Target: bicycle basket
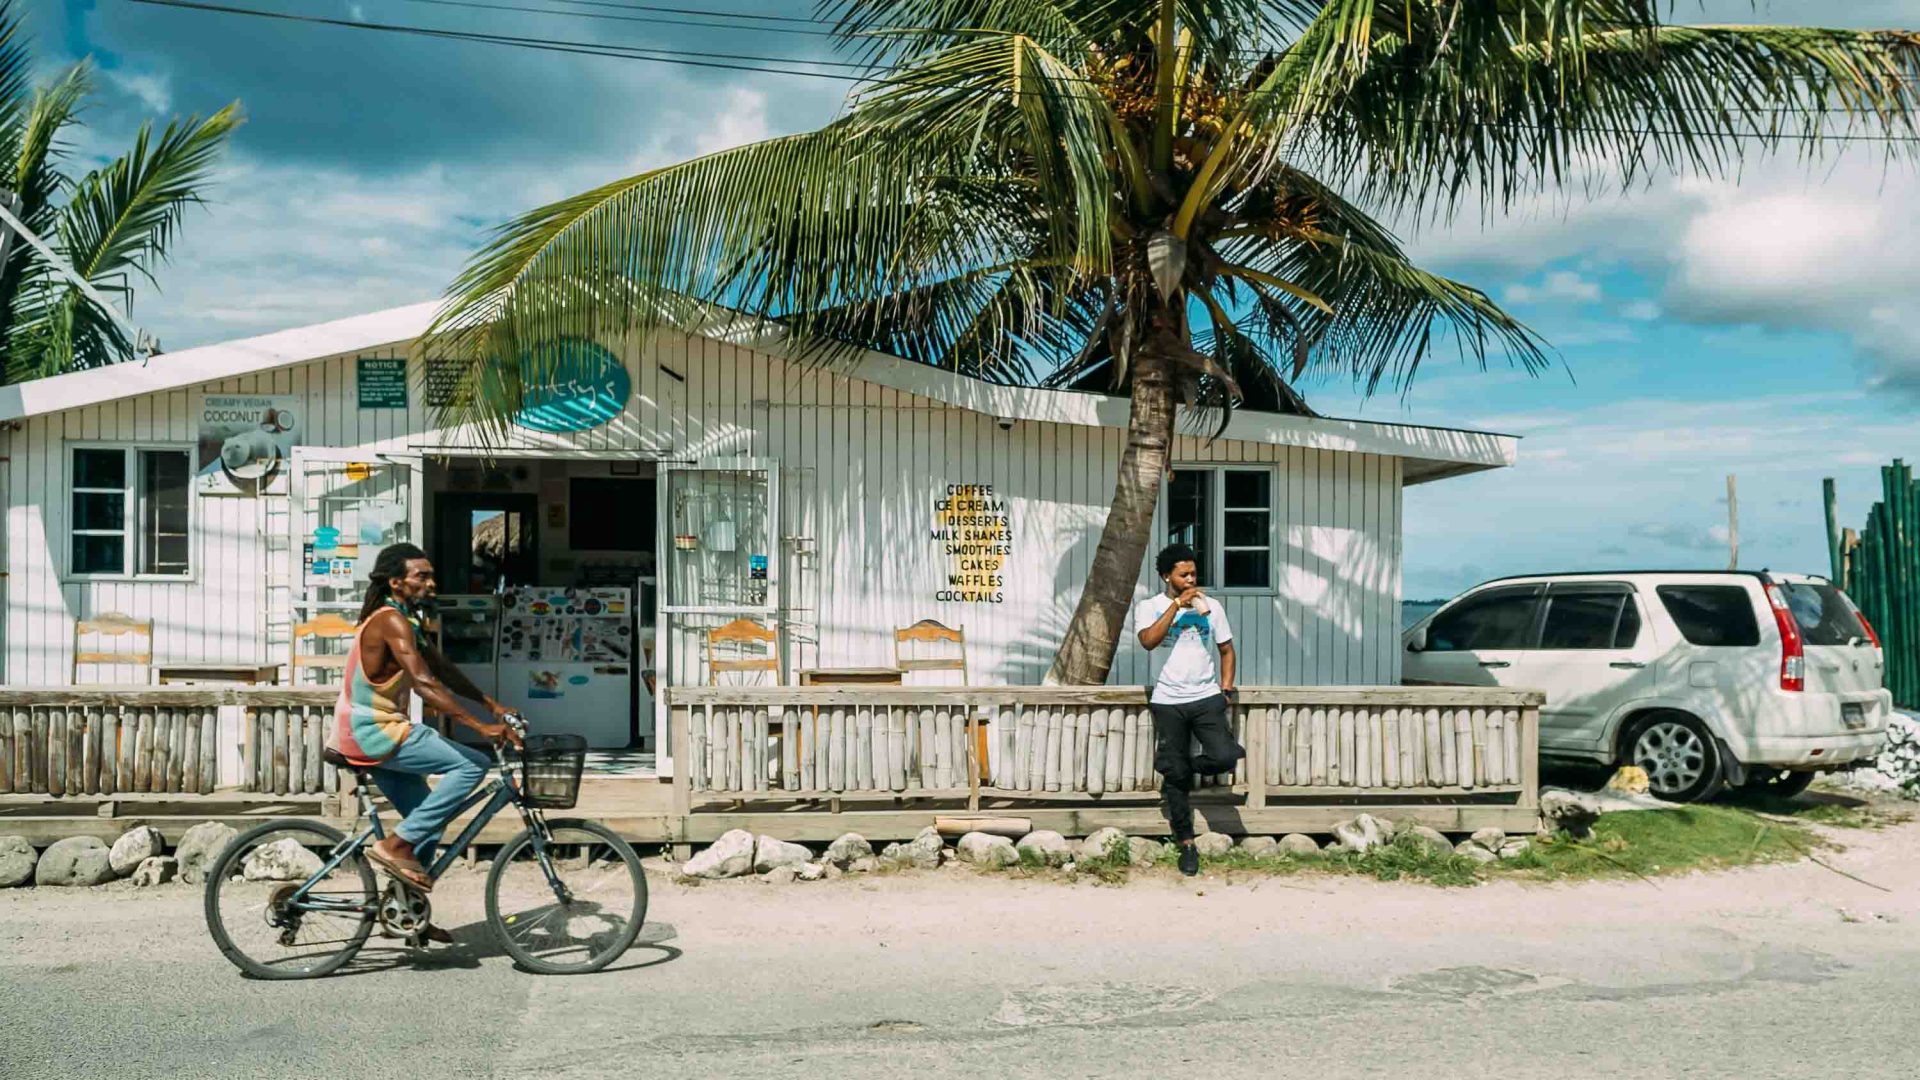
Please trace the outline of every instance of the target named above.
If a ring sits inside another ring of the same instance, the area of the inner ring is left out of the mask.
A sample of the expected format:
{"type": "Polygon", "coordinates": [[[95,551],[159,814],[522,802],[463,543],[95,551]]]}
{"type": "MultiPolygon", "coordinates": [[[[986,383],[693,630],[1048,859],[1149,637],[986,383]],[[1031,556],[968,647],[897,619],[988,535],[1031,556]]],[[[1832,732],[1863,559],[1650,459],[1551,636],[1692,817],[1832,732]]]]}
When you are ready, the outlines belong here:
{"type": "Polygon", "coordinates": [[[588,742],[584,737],[568,734],[546,734],[529,737],[522,753],[519,784],[523,800],[530,807],[546,809],[569,809],[576,806],[588,742]]]}

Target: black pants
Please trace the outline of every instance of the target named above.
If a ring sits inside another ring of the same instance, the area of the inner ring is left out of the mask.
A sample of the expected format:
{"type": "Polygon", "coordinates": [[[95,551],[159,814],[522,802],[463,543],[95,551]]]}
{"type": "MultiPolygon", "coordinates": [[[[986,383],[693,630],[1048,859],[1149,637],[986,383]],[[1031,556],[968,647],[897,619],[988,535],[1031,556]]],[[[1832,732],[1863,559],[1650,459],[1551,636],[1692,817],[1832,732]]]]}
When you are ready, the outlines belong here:
{"type": "Polygon", "coordinates": [[[1162,777],[1163,806],[1174,838],[1179,842],[1195,837],[1190,797],[1197,777],[1229,773],[1246,752],[1233,738],[1227,699],[1223,694],[1198,701],[1176,704],[1151,704],[1156,730],[1155,767],[1162,777]],[[1192,741],[1200,742],[1200,754],[1189,754],[1192,741]]]}

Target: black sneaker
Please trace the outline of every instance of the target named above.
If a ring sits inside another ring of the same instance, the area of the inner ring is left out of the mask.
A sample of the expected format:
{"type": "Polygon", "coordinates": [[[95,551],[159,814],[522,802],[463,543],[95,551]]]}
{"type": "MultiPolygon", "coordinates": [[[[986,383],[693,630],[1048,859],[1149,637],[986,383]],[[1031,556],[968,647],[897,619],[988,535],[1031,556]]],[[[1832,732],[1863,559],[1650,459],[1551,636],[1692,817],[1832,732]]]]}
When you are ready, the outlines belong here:
{"type": "Polygon", "coordinates": [[[1199,858],[1196,846],[1190,843],[1181,845],[1178,865],[1182,875],[1193,876],[1197,875],[1199,868],[1199,858]]]}

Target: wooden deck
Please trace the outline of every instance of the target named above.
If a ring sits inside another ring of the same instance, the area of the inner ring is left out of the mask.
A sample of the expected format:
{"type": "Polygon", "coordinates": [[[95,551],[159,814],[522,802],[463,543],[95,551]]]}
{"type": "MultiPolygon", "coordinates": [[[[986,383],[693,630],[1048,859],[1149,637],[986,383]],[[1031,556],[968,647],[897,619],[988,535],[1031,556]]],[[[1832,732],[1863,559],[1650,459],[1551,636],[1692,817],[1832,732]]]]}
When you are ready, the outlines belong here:
{"type": "MultiPolygon", "coordinates": [[[[911,837],[941,815],[1017,816],[1070,836],[1112,826],[1134,834],[1162,834],[1149,711],[1140,688],[906,687],[669,688],[673,746],[686,748],[673,778],[588,775],[573,816],[601,820],[634,842],[688,847],[739,827],[795,841],[826,841],[852,830],[877,841],[911,837]]],[[[324,690],[55,687],[0,690],[0,830],[43,844],[67,835],[113,836],[142,821],[171,836],[202,820],[240,826],[278,817],[318,817],[344,829],[352,826],[352,781],[319,762],[320,723],[333,698],[324,690]]],[[[1362,809],[1456,833],[1492,826],[1518,833],[1535,828],[1538,801],[1538,693],[1454,687],[1263,687],[1241,689],[1234,722],[1249,755],[1230,776],[1205,778],[1193,797],[1196,810],[1212,830],[1229,833],[1325,832],[1362,809]]],[[[480,843],[501,843],[519,829],[518,820],[503,815],[482,834],[480,843]]]]}

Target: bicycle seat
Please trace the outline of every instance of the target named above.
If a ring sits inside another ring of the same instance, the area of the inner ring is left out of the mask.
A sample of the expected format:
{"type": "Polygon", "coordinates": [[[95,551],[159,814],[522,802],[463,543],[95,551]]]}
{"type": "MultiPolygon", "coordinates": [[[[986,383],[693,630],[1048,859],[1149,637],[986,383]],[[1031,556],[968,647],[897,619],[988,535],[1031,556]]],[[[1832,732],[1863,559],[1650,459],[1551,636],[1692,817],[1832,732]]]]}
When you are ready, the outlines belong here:
{"type": "Polygon", "coordinates": [[[348,770],[358,773],[362,773],[369,767],[352,763],[340,752],[332,748],[322,748],[322,760],[327,764],[343,770],[348,770]]]}

